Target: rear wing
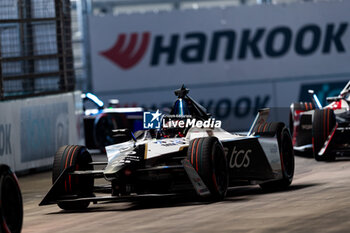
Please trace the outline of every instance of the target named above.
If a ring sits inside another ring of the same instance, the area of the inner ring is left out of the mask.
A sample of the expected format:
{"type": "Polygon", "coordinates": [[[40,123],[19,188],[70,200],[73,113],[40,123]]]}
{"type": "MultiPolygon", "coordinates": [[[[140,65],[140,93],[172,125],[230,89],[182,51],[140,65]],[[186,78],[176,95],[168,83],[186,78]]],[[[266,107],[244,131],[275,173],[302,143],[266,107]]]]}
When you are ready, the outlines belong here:
{"type": "Polygon", "coordinates": [[[270,110],[269,108],[263,108],[265,109],[260,109],[257,114],[248,132],[247,136],[250,136],[252,133],[256,125],[262,124],[266,122],[268,118],[270,110]]]}

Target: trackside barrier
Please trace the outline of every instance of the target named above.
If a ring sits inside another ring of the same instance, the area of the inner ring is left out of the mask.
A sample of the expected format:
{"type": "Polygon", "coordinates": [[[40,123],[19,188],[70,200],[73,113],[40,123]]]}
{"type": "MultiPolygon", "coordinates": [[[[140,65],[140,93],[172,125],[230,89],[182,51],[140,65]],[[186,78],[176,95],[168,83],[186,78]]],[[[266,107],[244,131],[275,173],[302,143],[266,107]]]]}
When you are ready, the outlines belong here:
{"type": "Polygon", "coordinates": [[[81,92],[71,92],[69,93],[15,100],[0,102],[0,163],[4,163],[8,165],[15,171],[22,171],[44,167],[48,167],[52,165],[54,154],[59,147],[66,144],[83,144],[83,128],[81,124],[82,120],[82,104],[80,96],[81,92]]]}

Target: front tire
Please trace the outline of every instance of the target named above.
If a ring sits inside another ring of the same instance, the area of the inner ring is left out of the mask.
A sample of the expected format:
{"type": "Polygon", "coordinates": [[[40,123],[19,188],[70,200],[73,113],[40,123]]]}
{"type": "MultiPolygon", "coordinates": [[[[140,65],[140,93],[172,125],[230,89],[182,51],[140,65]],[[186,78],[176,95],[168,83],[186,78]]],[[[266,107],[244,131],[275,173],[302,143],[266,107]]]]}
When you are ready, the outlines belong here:
{"type": "Polygon", "coordinates": [[[336,120],[335,118],[334,111],[331,109],[324,109],[320,110],[315,110],[313,118],[313,127],[312,131],[313,141],[313,145],[314,157],[316,161],[331,161],[335,160],[335,156],[334,154],[326,153],[321,156],[318,154],[324,145],[329,135],[332,131],[336,124],[336,120]]]}
{"type": "MultiPolygon", "coordinates": [[[[92,159],[90,154],[85,147],[81,146],[73,145],[61,147],[57,152],[55,156],[53,167],[52,180],[53,185],[61,174],[67,167],[71,172],[74,171],[93,170],[93,165],[91,165],[92,159]]],[[[67,175],[64,181],[60,187],[59,195],[76,195],[79,197],[89,197],[93,195],[94,180],[92,176],[77,176],[67,175]]],[[[89,201],[79,201],[75,202],[62,202],[57,204],[61,209],[68,210],[79,210],[84,209],[88,207],[90,203],[89,201]]]]}
{"type": "Polygon", "coordinates": [[[0,228],[0,232],[20,233],[21,231],[23,220],[23,205],[22,198],[20,190],[17,179],[14,173],[5,165],[1,165],[0,168],[0,222],[1,220],[0,228]]]}
{"type": "Polygon", "coordinates": [[[197,138],[191,141],[188,150],[188,158],[194,168],[202,179],[205,184],[208,188],[211,194],[212,199],[218,201],[223,199],[226,195],[228,184],[228,170],[227,161],[222,144],[220,142],[216,137],[207,137],[203,138],[197,138]]]}

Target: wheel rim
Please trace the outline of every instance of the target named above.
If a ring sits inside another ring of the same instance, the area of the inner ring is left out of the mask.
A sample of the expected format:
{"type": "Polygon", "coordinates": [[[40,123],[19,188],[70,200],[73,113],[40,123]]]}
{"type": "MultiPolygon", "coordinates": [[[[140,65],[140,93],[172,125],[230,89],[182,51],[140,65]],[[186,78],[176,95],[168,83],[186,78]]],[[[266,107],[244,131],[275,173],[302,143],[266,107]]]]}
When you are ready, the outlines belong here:
{"type": "Polygon", "coordinates": [[[5,222],[7,226],[11,232],[20,232],[20,231],[22,224],[22,218],[20,217],[23,213],[22,200],[19,188],[17,183],[15,179],[10,175],[6,175],[3,179],[3,187],[1,191],[1,195],[2,213],[4,217],[5,222]]]}

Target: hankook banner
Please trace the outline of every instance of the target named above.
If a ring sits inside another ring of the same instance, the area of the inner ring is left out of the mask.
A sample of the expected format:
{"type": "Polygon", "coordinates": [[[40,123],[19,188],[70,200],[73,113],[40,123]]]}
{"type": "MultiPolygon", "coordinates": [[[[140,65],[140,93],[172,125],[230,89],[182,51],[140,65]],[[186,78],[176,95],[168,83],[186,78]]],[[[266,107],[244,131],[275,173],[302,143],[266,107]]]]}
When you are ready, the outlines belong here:
{"type": "Polygon", "coordinates": [[[349,80],[350,76],[350,24],[349,16],[350,2],[311,3],[278,5],[247,6],[224,8],[218,8],[113,16],[90,16],[90,22],[93,90],[104,99],[112,97],[120,99],[121,103],[162,107],[174,99],[171,90],[184,84],[190,88],[194,98],[199,99],[220,115],[229,114],[229,121],[240,122],[247,117],[246,111],[251,116],[255,115],[257,108],[266,106],[275,107],[288,107],[291,102],[298,101],[300,87],[304,84],[349,80]],[[222,106],[228,106],[232,109],[226,111],[222,106]],[[251,110],[238,110],[243,107],[251,110]],[[220,102],[220,106],[214,104],[220,102]]]}
{"type": "Polygon", "coordinates": [[[176,11],[144,14],[135,14],[116,16],[106,16],[102,17],[94,16],[90,17],[91,49],[93,72],[93,86],[95,91],[107,91],[176,85],[180,83],[192,84],[205,83],[216,83],[243,80],[249,80],[307,75],[314,75],[349,72],[350,49],[349,2],[317,3],[265,6],[234,7],[225,9],[217,8],[197,10],[176,11]]]}

